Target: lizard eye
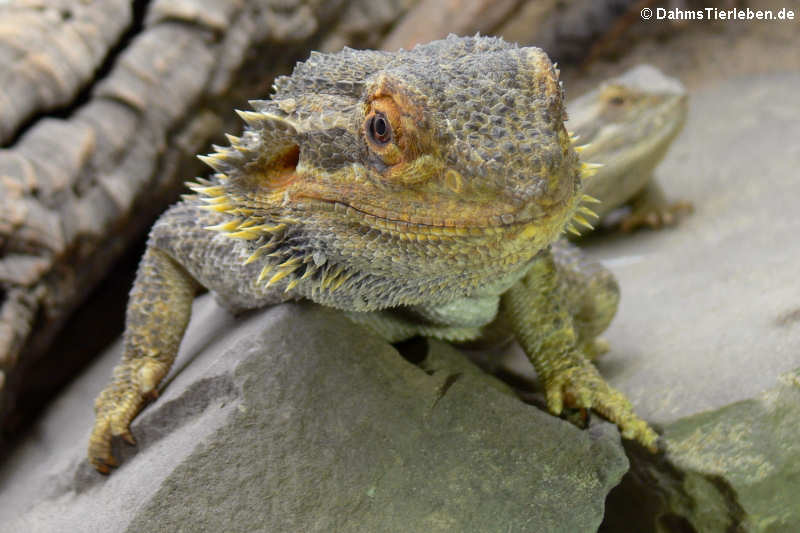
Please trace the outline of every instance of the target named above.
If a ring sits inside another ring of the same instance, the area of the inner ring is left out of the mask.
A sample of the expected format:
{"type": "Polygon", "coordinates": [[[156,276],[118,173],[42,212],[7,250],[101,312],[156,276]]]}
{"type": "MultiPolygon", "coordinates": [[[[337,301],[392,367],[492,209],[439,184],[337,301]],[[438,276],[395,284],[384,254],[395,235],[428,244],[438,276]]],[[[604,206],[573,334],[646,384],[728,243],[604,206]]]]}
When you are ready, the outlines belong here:
{"type": "Polygon", "coordinates": [[[619,85],[611,85],[605,87],[602,93],[604,101],[613,107],[622,107],[630,100],[631,96],[630,91],[623,86],[619,85]]]}
{"type": "Polygon", "coordinates": [[[367,122],[367,133],[372,141],[380,145],[384,145],[391,141],[392,135],[391,125],[385,115],[381,112],[376,112],[367,122]]]}

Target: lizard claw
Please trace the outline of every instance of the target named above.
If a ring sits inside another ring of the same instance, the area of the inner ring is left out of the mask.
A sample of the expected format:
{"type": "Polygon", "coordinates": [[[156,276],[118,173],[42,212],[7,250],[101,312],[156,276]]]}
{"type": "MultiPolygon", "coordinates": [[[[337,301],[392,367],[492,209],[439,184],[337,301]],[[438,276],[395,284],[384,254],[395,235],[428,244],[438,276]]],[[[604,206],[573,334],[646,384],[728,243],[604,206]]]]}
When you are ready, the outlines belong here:
{"type": "Polygon", "coordinates": [[[135,445],[136,441],[129,427],[131,422],[141,409],[145,401],[145,396],[134,390],[122,392],[113,384],[103,391],[96,402],[96,420],[89,440],[88,453],[89,462],[101,473],[108,474],[111,468],[118,466],[118,462],[114,457],[112,451],[112,439],[119,436],[129,444],[135,445]]]}
{"type": "Polygon", "coordinates": [[[129,429],[128,429],[123,432],[120,435],[128,444],[132,445],[136,445],[136,441],[133,435],[129,429]]]}
{"type": "Polygon", "coordinates": [[[572,366],[556,372],[546,380],[545,389],[548,407],[553,414],[560,415],[564,406],[581,409],[591,409],[618,426],[624,438],[638,441],[650,451],[657,452],[656,441],[658,436],[653,429],[633,412],[632,406],[622,393],[611,387],[600,375],[592,364],[586,361],[578,366],[572,366]]]}
{"type": "Polygon", "coordinates": [[[111,452],[111,436],[109,423],[108,419],[98,419],[95,423],[90,439],[88,453],[90,463],[100,472],[104,474],[109,474],[111,468],[118,465],[111,452]]]}
{"type": "Polygon", "coordinates": [[[114,437],[120,437],[132,446],[137,443],[130,429],[131,422],[141,410],[145,403],[158,397],[157,385],[168,370],[168,366],[152,359],[143,358],[130,363],[123,363],[123,367],[115,370],[117,376],[112,384],[102,391],[95,402],[96,420],[89,440],[88,457],[91,464],[102,473],[109,473],[110,468],[119,465],[112,453],[112,441],[114,437]]]}

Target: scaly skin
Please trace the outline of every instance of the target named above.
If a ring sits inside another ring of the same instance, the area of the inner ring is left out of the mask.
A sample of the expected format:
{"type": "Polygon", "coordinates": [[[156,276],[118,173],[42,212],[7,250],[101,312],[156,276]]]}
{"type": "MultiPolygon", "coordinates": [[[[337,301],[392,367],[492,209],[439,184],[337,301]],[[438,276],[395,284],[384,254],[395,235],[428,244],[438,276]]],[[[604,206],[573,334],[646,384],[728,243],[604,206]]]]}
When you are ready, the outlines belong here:
{"type": "Polygon", "coordinates": [[[337,308],[392,341],[420,334],[453,340],[471,340],[495,327],[510,326],[544,381],[550,411],[558,415],[564,406],[592,409],[616,423],[625,435],[652,449],[657,436],[633,411],[623,396],[605,383],[586,356],[615,313],[618,296],[617,284],[605,269],[584,265],[566,242],[550,247],[572,220],[582,221],[582,179],[592,171],[580,162],[564,125],[563,93],[557,71],[541,49],[516,47],[495,38],[451,38],[397,53],[346,50],[335,55],[314,54],[288,77],[278,78],[272,100],[251,102],[256,111],[240,113],[248,125],[243,135],[204,159],[217,173],[190,186],[195,192],[165,213],[154,226],[128,306],[123,360],[95,404],[96,420],[88,451],[90,462],[103,473],[116,464],[109,443],[117,434],[132,442],[129,424],[171,366],[191,310],[191,298],[198,286],[208,287],[232,312],[302,298],[337,308]]]}

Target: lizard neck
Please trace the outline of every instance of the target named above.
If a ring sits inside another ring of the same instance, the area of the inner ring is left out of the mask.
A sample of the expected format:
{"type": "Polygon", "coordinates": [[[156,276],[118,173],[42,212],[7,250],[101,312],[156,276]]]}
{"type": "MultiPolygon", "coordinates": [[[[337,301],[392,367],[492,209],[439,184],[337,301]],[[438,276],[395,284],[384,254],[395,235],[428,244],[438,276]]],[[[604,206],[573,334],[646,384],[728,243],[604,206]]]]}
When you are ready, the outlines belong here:
{"type": "Polygon", "coordinates": [[[354,311],[371,311],[390,307],[443,303],[477,294],[499,294],[508,289],[529,267],[533,258],[560,234],[568,217],[537,224],[519,224],[517,228],[482,229],[471,232],[432,228],[426,233],[412,233],[395,229],[376,229],[343,220],[332,226],[330,218],[306,215],[301,224],[290,226],[280,240],[280,244],[265,260],[280,273],[279,265],[294,262],[285,268],[294,268],[287,278],[297,281],[290,286],[293,293],[327,306],[354,311]]]}

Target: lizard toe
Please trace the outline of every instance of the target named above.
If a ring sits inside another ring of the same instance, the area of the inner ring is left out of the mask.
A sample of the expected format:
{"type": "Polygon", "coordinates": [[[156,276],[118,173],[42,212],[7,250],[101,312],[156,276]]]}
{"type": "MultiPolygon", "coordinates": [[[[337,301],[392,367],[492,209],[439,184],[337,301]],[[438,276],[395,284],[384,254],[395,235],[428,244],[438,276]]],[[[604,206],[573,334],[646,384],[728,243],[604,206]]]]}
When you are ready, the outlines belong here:
{"type": "Polygon", "coordinates": [[[129,427],[132,420],[137,415],[145,401],[144,395],[130,387],[124,387],[117,383],[101,393],[95,405],[97,411],[95,423],[89,440],[88,457],[91,464],[101,473],[108,474],[111,468],[118,466],[118,462],[114,457],[112,451],[112,441],[114,437],[120,437],[133,446],[136,442],[129,427]]]}
{"type": "Polygon", "coordinates": [[[110,422],[110,431],[113,436],[119,436],[131,444],[135,444],[135,440],[132,435],[129,427],[133,419],[140,411],[145,400],[144,396],[135,391],[129,391],[124,396],[116,405],[113,411],[109,414],[110,422]]]}
{"type": "Polygon", "coordinates": [[[622,436],[627,439],[637,441],[654,454],[658,451],[657,445],[658,435],[644,420],[638,418],[624,426],[624,429],[620,426],[622,430],[622,436]]]}
{"type": "Polygon", "coordinates": [[[647,206],[636,209],[623,219],[620,225],[620,229],[624,232],[631,232],[642,227],[646,227],[652,229],[659,229],[674,225],[682,218],[693,212],[693,207],[691,203],[683,201],[679,201],[671,204],[655,206],[647,206]]]}
{"type": "Polygon", "coordinates": [[[591,409],[604,418],[617,425],[624,438],[638,441],[651,451],[656,451],[655,444],[658,436],[648,424],[634,413],[632,405],[623,394],[612,387],[603,379],[592,364],[585,360],[584,364],[561,370],[547,381],[547,397],[549,410],[555,414],[560,414],[564,406],[580,409],[591,409]],[[557,399],[557,403],[550,403],[557,399]]]}
{"type": "Polygon", "coordinates": [[[117,462],[113,456],[111,444],[112,435],[111,433],[110,422],[106,416],[98,416],[93,429],[89,440],[88,453],[89,462],[100,472],[104,474],[108,474],[111,468],[117,466],[117,462]]]}

